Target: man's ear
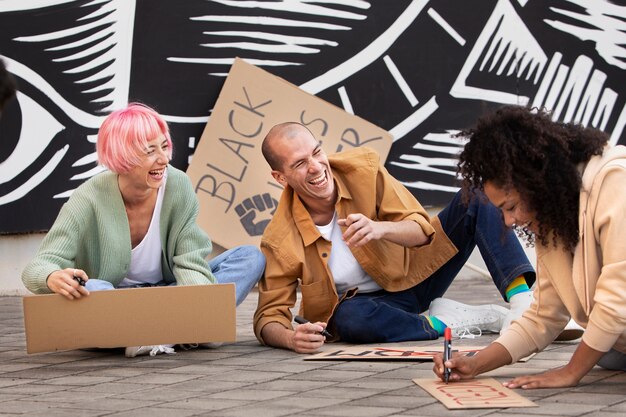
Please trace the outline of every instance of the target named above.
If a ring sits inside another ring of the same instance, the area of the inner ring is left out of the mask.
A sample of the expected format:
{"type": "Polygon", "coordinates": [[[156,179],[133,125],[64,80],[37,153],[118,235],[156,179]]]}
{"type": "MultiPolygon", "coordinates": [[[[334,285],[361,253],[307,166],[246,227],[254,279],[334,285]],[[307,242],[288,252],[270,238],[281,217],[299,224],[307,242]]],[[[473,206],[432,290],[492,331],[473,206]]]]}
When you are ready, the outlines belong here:
{"type": "Polygon", "coordinates": [[[287,185],[287,182],[285,177],[284,176],[281,172],[276,170],[272,170],[271,173],[272,177],[280,184],[284,187],[288,186],[287,185]]]}

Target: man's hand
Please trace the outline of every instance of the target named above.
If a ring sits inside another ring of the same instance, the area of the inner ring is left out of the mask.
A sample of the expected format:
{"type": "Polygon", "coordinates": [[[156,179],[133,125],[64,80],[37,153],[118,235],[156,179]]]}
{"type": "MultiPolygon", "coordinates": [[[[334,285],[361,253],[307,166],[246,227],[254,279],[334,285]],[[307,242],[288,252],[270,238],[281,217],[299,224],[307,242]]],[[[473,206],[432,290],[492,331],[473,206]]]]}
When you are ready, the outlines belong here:
{"type": "Polygon", "coordinates": [[[313,353],[318,352],[323,345],[326,339],[327,338],[319,333],[326,328],[326,323],[318,322],[314,323],[307,323],[296,326],[292,336],[292,350],[298,353],[313,353]]]}
{"type": "Polygon", "coordinates": [[[383,237],[383,233],[381,229],[381,224],[370,219],[364,215],[359,213],[349,215],[344,219],[338,219],[338,225],[348,228],[343,232],[343,238],[348,247],[357,247],[362,246],[373,240],[377,240],[383,237]]]}
{"type": "Polygon", "coordinates": [[[84,286],[80,285],[78,281],[75,277],[82,279],[85,283],[89,279],[87,275],[83,270],[71,268],[66,268],[66,269],[54,271],[47,277],[47,286],[54,292],[62,295],[71,300],[80,298],[83,296],[88,296],[89,292],[84,286]]]}
{"type": "Polygon", "coordinates": [[[326,327],[326,323],[321,322],[311,323],[307,323],[296,326],[294,330],[286,328],[281,324],[277,322],[270,322],[262,328],[261,335],[265,344],[269,346],[278,347],[292,350],[298,353],[317,353],[323,344],[326,338],[319,333],[326,327]]]}
{"type": "Polygon", "coordinates": [[[338,219],[338,224],[346,229],[343,234],[343,238],[348,247],[359,247],[364,245],[373,240],[384,239],[405,247],[414,247],[423,245],[429,242],[430,238],[426,236],[419,224],[412,220],[388,221],[375,221],[360,213],[354,213],[346,216],[346,219],[338,219]]]}

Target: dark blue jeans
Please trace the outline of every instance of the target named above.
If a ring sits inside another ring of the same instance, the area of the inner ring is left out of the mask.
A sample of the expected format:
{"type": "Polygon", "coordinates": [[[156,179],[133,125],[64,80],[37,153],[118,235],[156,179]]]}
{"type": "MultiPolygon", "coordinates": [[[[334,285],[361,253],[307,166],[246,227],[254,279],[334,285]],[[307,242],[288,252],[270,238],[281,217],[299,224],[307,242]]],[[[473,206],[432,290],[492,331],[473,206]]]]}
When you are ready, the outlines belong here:
{"type": "Polygon", "coordinates": [[[515,278],[523,274],[529,286],[535,282],[535,272],[513,231],[505,226],[499,209],[494,206],[484,197],[474,196],[467,205],[463,203],[460,191],[449,204],[438,215],[444,230],[459,252],[426,280],[412,288],[398,292],[388,292],[383,290],[371,293],[358,293],[353,297],[345,300],[339,304],[331,320],[332,326],[343,341],[350,343],[371,343],[437,339],[438,335],[421,313],[427,310],[433,299],[442,297],[477,246],[496,286],[506,301],[505,294],[506,289],[515,278]]]}

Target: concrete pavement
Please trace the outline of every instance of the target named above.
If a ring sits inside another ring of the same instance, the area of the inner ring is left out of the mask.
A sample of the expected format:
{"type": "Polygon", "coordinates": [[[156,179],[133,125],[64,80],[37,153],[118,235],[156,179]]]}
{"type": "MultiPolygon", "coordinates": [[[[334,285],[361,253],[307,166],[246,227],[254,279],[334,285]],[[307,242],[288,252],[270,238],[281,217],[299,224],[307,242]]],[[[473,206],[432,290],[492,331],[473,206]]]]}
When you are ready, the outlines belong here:
{"type": "MultiPolygon", "coordinates": [[[[0,296],[0,415],[57,416],[117,416],[256,416],[445,416],[452,415],[475,416],[569,416],[614,417],[626,415],[626,373],[594,368],[577,388],[517,391],[538,404],[536,408],[491,409],[450,411],[412,382],[413,378],[432,378],[432,362],[303,361],[303,355],[259,345],[253,334],[251,324],[258,294],[254,291],[237,310],[237,342],[214,349],[181,351],[171,356],[124,358],[123,350],[101,351],[71,351],[28,355],[25,350],[21,297],[0,296]]],[[[529,361],[500,369],[489,374],[501,381],[523,374],[545,370],[566,364],[577,344],[571,342],[552,345],[529,361]]],[[[473,304],[488,303],[503,303],[491,281],[465,269],[448,292],[448,297],[473,304]]],[[[485,335],[477,339],[457,341],[455,345],[486,345],[495,335],[485,335]]],[[[439,345],[439,341],[419,344],[439,345]]],[[[417,342],[405,344],[415,346],[417,342]]]]}

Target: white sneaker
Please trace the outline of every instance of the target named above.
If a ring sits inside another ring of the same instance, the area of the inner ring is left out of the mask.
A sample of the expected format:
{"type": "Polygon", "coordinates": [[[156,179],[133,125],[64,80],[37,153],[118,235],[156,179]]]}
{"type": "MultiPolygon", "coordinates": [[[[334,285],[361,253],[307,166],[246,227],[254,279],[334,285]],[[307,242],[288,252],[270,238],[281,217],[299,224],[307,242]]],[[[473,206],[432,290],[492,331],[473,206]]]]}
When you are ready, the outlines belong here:
{"type": "Polygon", "coordinates": [[[518,319],[530,306],[533,300],[533,295],[532,291],[526,291],[513,295],[509,301],[510,308],[503,322],[502,328],[500,331],[501,334],[509,327],[512,321],[518,319]]]}
{"type": "Polygon", "coordinates": [[[584,329],[575,322],[575,321],[571,319],[566,326],[560,334],[554,341],[570,341],[578,339],[584,334],[584,329]]]}
{"type": "Polygon", "coordinates": [[[487,332],[498,333],[502,326],[503,321],[509,310],[501,306],[491,304],[485,305],[472,306],[460,303],[450,299],[438,298],[431,302],[429,309],[429,315],[434,316],[442,322],[452,329],[453,336],[459,337],[471,331],[472,328],[476,328],[483,332],[487,332]]]}
{"type": "Polygon", "coordinates": [[[175,345],[153,345],[149,346],[144,346],[126,347],[125,352],[125,356],[129,358],[145,355],[155,356],[160,353],[164,353],[170,355],[176,353],[173,347],[175,345]]]}
{"type": "Polygon", "coordinates": [[[207,342],[205,343],[199,343],[199,346],[203,348],[211,349],[215,349],[221,347],[223,344],[223,342],[207,342]]]}
{"type": "Polygon", "coordinates": [[[182,344],[178,345],[183,349],[188,350],[199,348],[215,349],[220,347],[221,345],[222,347],[223,342],[207,342],[205,343],[200,343],[182,344]]]}

